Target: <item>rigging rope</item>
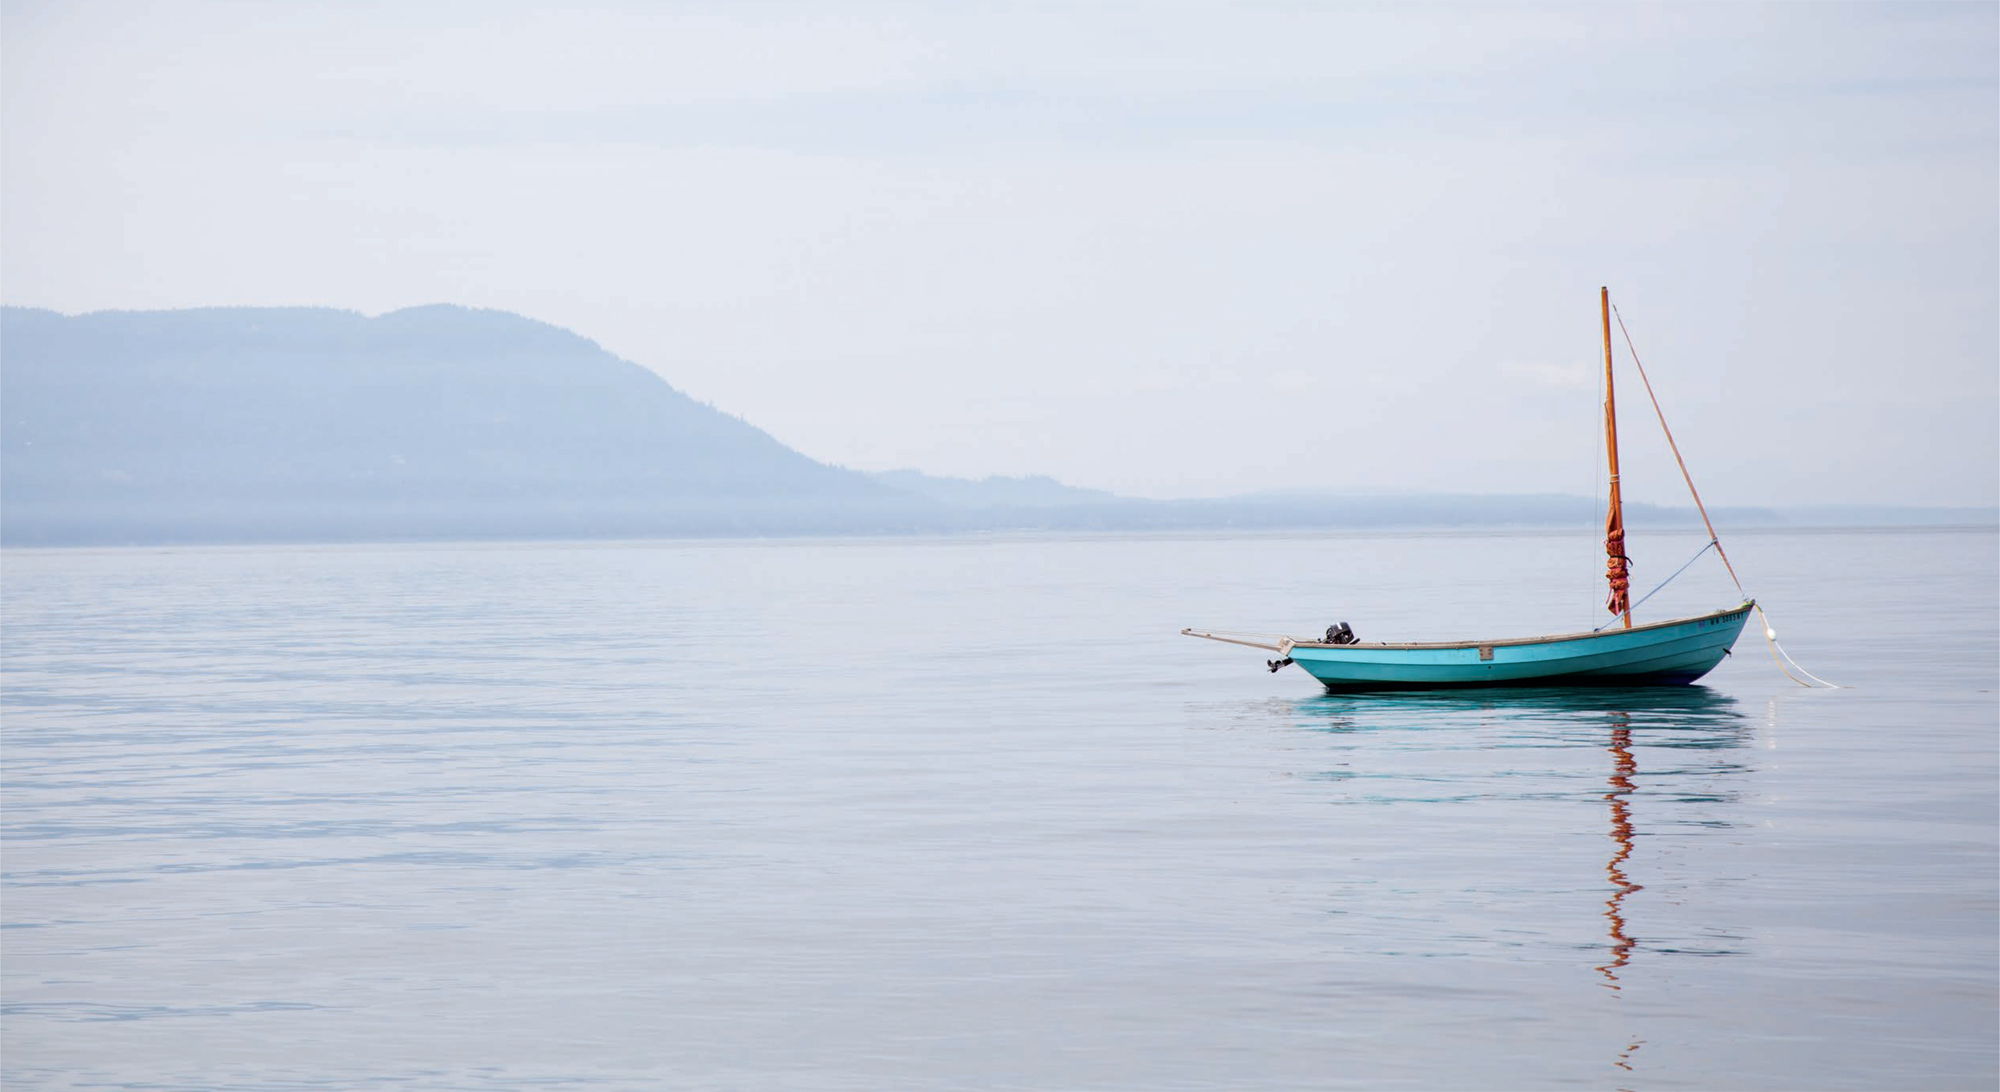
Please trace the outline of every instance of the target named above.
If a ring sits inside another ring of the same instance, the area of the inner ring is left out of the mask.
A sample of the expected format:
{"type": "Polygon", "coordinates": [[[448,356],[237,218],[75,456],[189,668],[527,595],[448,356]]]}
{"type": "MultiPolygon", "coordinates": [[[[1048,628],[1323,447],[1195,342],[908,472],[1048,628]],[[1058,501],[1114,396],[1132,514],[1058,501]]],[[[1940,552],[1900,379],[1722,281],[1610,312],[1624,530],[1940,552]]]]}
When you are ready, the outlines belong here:
{"type": "MultiPolygon", "coordinates": [[[[1682,573],[1711,548],[1719,548],[1718,543],[1712,540],[1679,568],[1638,600],[1631,605],[1635,610],[1682,573]]],[[[1599,632],[1611,623],[1607,622],[1595,628],[1592,632],[1599,632]]]]}
{"type": "MultiPolygon", "coordinates": [[[[1606,473],[1606,462],[1603,448],[1605,436],[1602,421],[1605,398],[1603,373],[1599,371],[1596,401],[1592,406],[1591,418],[1594,443],[1591,467],[1591,489],[1592,505],[1587,525],[1592,541],[1592,558],[1599,551],[1595,539],[1602,522],[1599,515],[1607,510],[1602,494],[1606,473]]],[[[1590,598],[1594,599],[1598,588],[1596,574],[1591,572],[1588,584],[1590,598]]]]}
{"type": "MultiPolygon", "coordinates": [[[[1632,360],[1645,388],[1679,468],[1718,555],[1739,591],[1746,600],[1750,598],[1719,543],[1719,539],[1707,514],[1669,427],[1619,311],[1614,303],[1611,309],[1618,323],[1632,360]]],[[[1799,665],[1777,644],[1775,630],[1760,604],[1755,609],[1764,624],[1764,635],[1781,673],[1801,686],[1809,687],[1813,684],[1797,679],[1779,660],[1780,655],[1809,679],[1831,688],[1844,688],[1814,676],[1799,665]]]]}
{"type": "MultiPolygon", "coordinates": [[[[1604,504],[1604,481],[1606,477],[1606,465],[1604,461],[1604,372],[1598,372],[1598,400],[1590,409],[1590,421],[1596,427],[1589,431],[1595,439],[1590,450],[1590,520],[1587,524],[1592,540],[1598,536],[1598,529],[1605,525],[1599,514],[1606,511],[1604,504]]],[[[1590,575],[1590,593],[1594,599],[1598,590],[1598,579],[1593,571],[1590,575]]],[[[1595,541],[1589,547],[1593,557],[1598,551],[1595,541]]]]}

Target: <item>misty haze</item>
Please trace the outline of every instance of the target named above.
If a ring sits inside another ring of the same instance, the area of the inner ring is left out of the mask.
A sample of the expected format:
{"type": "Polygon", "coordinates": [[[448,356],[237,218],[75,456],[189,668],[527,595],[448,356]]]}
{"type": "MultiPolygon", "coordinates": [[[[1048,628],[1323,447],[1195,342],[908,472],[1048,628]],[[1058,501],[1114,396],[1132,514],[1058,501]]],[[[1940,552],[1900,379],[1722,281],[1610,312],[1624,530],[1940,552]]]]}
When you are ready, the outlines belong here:
{"type": "Polygon", "coordinates": [[[524,3],[267,4],[222,0],[0,0],[0,1080],[8,1092],[273,1092],[770,1089],[810,1092],[1374,1092],[1381,1089],[1991,1089],[2000,1085],[2000,13],[1995,3],[1690,4],[524,3]]]}

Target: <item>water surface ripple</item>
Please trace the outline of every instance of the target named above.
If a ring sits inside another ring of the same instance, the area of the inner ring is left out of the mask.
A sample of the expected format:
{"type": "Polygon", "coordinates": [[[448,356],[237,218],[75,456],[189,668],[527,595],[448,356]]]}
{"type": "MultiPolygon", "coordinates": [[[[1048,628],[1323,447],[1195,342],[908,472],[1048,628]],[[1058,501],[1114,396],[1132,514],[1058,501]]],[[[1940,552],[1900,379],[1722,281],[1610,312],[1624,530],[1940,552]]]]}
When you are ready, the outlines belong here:
{"type": "MultiPolygon", "coordinates": [[[[699,1088],[885,1089],[1976,1088],[1996,1085],[2000,596],[1990,531],[1739,535],[1731,553],[1808,667],[1855,689],[1804,692],[1773,671],[1754,629],[1704,686],[1623,691],[1328,697],[1296,670],[1267,674],[1255,652],[1177,637],[1183,624],[1314,632],[1344,618],[1367,639],[1502,636],[1596,625],[1596,544],[1585,534],[1154,536],[8,551],[5,555],[0,1037],[8,1089],[699,1088]]],[[[1653,602],[1665,617],[1731,603],[1734,588],[1692,579],[1653,602]]],[[[1650,557],[1690,553],[1685,537],[1659,536],[1650,557]]]]}

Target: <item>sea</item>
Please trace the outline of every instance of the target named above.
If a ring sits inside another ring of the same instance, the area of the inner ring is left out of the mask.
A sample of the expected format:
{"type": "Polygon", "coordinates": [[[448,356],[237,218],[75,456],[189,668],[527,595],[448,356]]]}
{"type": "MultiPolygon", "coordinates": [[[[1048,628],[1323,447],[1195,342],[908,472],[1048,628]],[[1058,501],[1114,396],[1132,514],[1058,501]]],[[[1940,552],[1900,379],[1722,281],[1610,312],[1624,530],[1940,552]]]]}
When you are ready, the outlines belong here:
{"type": "Polygon", "coordinates": [[[1024,1089],[1994,1089],[2000,1071],[2000,536],[1992,529],[1747,531],[1723,539],[1743,594],[1699,533],[1634,531],[1634,594],[1695,563],[1637,610],[1641,623],[1757,599],[1766,612],[1699,686],[1334,697],[1268,652],[1182,636],[1185,626],[1310,637],[1343,620],[1364,640],[1505,638],[1603,625],[1602,547],[1588,529],[51,549],[0,553],[0,1083],[13,1090],[1024,1089]]]}

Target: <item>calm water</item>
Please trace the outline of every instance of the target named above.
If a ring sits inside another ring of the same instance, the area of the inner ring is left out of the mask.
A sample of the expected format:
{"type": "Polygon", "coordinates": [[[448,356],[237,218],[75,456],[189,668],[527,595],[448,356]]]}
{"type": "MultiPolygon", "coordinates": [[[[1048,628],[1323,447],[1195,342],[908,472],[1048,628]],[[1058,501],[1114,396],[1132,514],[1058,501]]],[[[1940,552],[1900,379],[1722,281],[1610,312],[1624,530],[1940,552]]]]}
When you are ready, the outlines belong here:
{"type": "MultiPolygon", "coordinates": [[[[1265,673],[1259,652],[1178,637],[1184,624],[1311,633],[1344,618],[1366,639],[1502,636],[1596,625],[1598,547],[1584,534],[1055,538],[6,552],[5,558],[3,1074],[7,1088],[690,1088],[803,1089],[1992,1088],[1996,1083],[2000,606],[1994,531],[1735,535],[1731,556],[1801,662],[1850,690],[1803,691],[1778,674],[1754,631],[1703,687],[1572,696],[1553,692],[1418,698],[1327,698],[1298,669],[1265,673]]],[[[1641,610],[1642,621],[1735,601],[1712,558],[1641,610]]],[[[1640,591],[1695,551],[1698,537],[1638,537],[1640,591]]]]}

